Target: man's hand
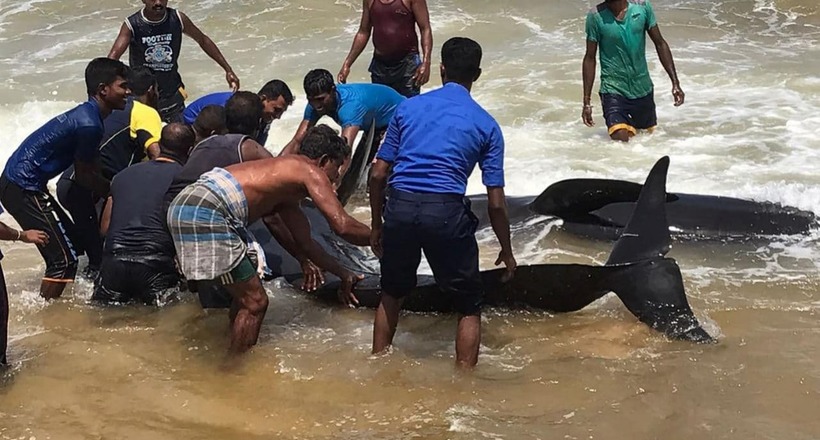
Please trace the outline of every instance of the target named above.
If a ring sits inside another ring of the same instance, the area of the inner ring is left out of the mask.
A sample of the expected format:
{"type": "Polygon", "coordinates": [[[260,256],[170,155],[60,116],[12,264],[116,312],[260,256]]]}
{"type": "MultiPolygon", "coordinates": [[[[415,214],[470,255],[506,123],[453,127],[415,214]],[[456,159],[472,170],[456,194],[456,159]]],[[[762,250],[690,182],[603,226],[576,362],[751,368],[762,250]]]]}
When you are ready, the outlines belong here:
{"type": "Polygon", "coordinates": [[[674,100],[674,106],[679,106],[683,104],[684,103],[685,95],[684,93],[678,84],[674,84],[672,89],[672,93],[674,100]]]}
{"type": "Polygon", "coordinates": [[[345,84],[350,71],[350,66],[346,64],[343,64],[337,76],[337,82],[343,84],[345,84]]]}
{"type": "Polygon", "coordinates": [[[301,267],[303,274],[302,290],[309,292],[312,292],[318,289],[325,282],[322,270],[307,258],[301,262],[301,267]]]}
{"type": "Polygon", "coordinates": [[[583,107],[582,112],[582,119],[585,125],[589,127],[590,127],[594,126],[594,122],[592,116],[592,106],[587,104],[586,103],[583,107]]]}
{"type": "Polygon", "coordinates": [[[378,258],[382,258],[383,254],[382,239],[382,227],[372,227],[371,232],[370,241],[371,249],[378,258]]]}
{"type": "Polygon", "coordinates": [[[44,231],[36,230],[27,230],[22,232],[20,240],[26,243],[36,244],[37,245],[42,246],[46,245],[49,241],[49,237],[44,231]]]}
{"type": "Polygon", "coordinates": [[[506,268],[505,272],[501,278],[501,282],[505,283],[510,280],[513,276],[516,268],[517,267],[517,263],[511,251],[506,251],[502,250],[499,254],[495,264],[497,266],[503,262],[506,268]]]}
{"type": "Polygon", "coordinates": [[[341,279],[342,283],[338,291],[338,296],[341,303],[349,307],[360,304],[358,300],[353,292],[355,285],[365,277],[360,274],[358,275],[348,271],[341,279]]]}
{"type": "Polygon", "coordinates": [[[238,78],[232,70],[228,70],[227,72],[226,70],[226,80],[230,87],[233,93],[239,90],[240,86],[240,81],[238,78]]]}
{"type": "Polygon", "coordinates": [[[420,87],[428,82],[429,82],[430,72],[430,67],[429,62],[425,61],[419,65],[413,77],[417,86],[420,87]]]}

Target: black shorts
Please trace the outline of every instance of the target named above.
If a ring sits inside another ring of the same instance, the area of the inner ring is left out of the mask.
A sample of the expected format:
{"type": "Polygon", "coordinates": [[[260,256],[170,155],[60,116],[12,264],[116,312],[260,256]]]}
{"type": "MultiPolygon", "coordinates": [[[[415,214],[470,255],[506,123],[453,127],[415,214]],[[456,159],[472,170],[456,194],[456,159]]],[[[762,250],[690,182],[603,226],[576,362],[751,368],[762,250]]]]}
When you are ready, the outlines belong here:
{"type": "Polygon", "coordinates": [[[77,253],[68,235],[68,231],[74,226],[65,212],[49,193],[45,191],[31,191],[22,189],[2,175],[0,179],[0,202],[18,223],[23,230],[41,230],[47,233],[49,237],[48,245],[37,247],[46,263],[46,268],[44,280],[54,282],[70,282],[74,280],[77,269],[77,253]]]}
{"type": "Polygon", "coordinates": [[[92,301],[108,304],[117,303],[122,304],[134,301],[140,302],[144,304],[161,306],[178,297],[180,280],[174,261],[171,257],[107,255],[103,257],[99,275],[95,282],[92,301]]]}
{"type": "Polygon", "coordinates": [[[608,132],[611,136],[616,131],[624,129],[634,134],[639,130],[652,130],[657,124],[656,108],[653,93],[643,97],[635,99],[629,99],[620,95],[614,94],[602,93],[600,96],[602,104],[603,114],[608,128],[608,132]]]}
{"type": "Polygon", "coordinates": [[[372,83],[385,85],[392,88],[402,95],[409,98],[420,94],[420,87],[416,85],[415,81],[413,78],[418,67],[421,63],[420,56],[416,53],[410,53],[402,59],[395,62],[387,62],[379,60],[374,57],[368,69],[371,74],[371,79],[372,83]]]}
{"type": "Polygon", "coordinates": [[[68,211],[73,221],[73,227],[68,232],[78,254],[85,253],[88,258],[88,266],[98,270],[101,262],[103,242],[100,232],[100,225],[97,205],[102,206],[92,192],[79,184],[67,178],[60,178],[57,184],[57,197],[59,201],[68,211]]]}
{"type": "Polygon", "coordinates": [[[185,97],[180,89],[173,95],[168,97],[160,98],[157,107],[162,121],[166,123],[180,122],[184,122],[183,113],[185,109],[185,97]]]}
{"type": "Polygon", "coordinates": [[[469,199],[457,194],[416,194],[389,189],[384,215],[383,238],[383,256],[381,260],[381,285],[384,293],[397,298],[405,297],[416,285],[418,268],[423,250],[438,285],[444,293],[451,296],[454,310],[464,315],[475,315],[480,313],[483,294],[483,288],[479,270],[479,253],[475,236],[478,220],[471,210],[469,199]]]}

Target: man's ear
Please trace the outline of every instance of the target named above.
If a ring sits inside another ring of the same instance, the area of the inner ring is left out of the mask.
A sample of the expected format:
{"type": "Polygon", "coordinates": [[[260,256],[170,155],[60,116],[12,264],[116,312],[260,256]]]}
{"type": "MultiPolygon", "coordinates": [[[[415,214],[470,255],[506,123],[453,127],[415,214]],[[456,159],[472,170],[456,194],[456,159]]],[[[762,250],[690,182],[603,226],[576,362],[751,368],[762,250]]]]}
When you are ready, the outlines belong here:
{"type": "Polygon", "coordinates": [[[105,83],[102,83],[98,84],[95,90],[95,96],[99,96],[103,97],[107,95],[108,91],[108,87],[105,83]]]}
{"type": "Polygon", "coordinates": [[[329,156],[326,153],[319,158],[318,165],[320,168],[324,168],[331,160],[329,156]]]}
{"type": "Polygon", "coordinates": [[[477,81],[480,76],[481,76],[482,70],[483,69],[479,68],[474,78],[473,79],[474,82],[477,81]]]}

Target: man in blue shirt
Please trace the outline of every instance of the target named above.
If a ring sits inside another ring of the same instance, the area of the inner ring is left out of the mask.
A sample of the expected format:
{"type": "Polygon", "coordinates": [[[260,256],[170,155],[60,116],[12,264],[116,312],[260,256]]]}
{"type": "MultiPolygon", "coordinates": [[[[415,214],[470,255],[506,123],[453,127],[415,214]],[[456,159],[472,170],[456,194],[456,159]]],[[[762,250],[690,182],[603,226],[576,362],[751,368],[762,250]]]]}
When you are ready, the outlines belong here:
{"type": "Polygon", "coordinates": [[[41,284],[40,295],[47,299],[59,297],[68,283],[73,281],[77,268],[77,257],[76,252],[67,234],[67,229],[71,227],[71,221],[46,188],[47,182],[74,164],[77,182],[101,196],[108,196],[110,182],[101,175],[98,148],[104,135],[103,120],[114,110],[125,109],[128,92],[126,79],[128,68],[120,61],[103,58],[91,60],[85,71],[85,81],[90,100],[54,118],[30,135],[10,157],[0,178],[0,201],[23,229],[34,229],[46,231],[49,235],[48,244],[37,246],[46,263],[46,272],[41,284]]]}
{"type": "MultiPolygon", "coordinates": [[[[263,147],[266,143],[270,127],[274,120],[280,119],[289,106],[293,104],[294,98],[287,84],[280,80],[276,79],[268,82],[263,87],[258,93],[262,101],[264,109],[262,123],[258,134],[256,140],[263,147]]],[[[183,114],[184,122],[190,125],[193,125],[199,114],[207,105],[217,105],[223,107],[230,97],[233,96],[234,92],[216,92],[201,97],[196,100],[187,106],[183,114]]]]}
{"type": "Polygon", "coordinates": [[[370,200],[372,212],[371,247],[380,258],[382,297],[374,322],[373,353],[381,352],[391,345],[403,299],[414,288],[422,249],[439,285],[452,299],[454,308],[459,314],[456,348],[456,365],[468,368],[476,365],[480,340],[480,310],[483,293],[478,261],[478,246],[474,235],[478,221],[470,209],[470,200],[464,197],[468,178],[478,163],[488,195],[488,216],[501,246],[496,264],[504,263],[507,269],[505,281],[513,275],[516,265],[511,247],[509,225],[504,192],[504,141],[499,125],[470,95],[471,86],[480,75],[481,47],[473,40],[457,37],[449,40],[442,46],[442,63],[440,69],[443,88],[407,100],[397,108],[388,128],[385,141],[377,154],[370,181],[370,200]]]}
{"type": "MultiPolygon", "coordinates": [[[[309,72],[304,79],[304,87],[308,100],[303,120],[293,138],[283,150],[281,154],[297,153],[300,145],[309,129],[314,126],[322,116],[330,116],[342,129],[342,136],[351,148],[360,129],[369,129],[374,120],[377,133],[374,137],[374,146],[371,150],[371,156],[375,154],[378,144],[396,108],[406,98],[390,87],[379,84],[344,84],[336,85],[330,72],[323,69],[316,69],[309,72]]],[[[349,160],[343,166],[342,174],[346,171],[349,160]]]]}

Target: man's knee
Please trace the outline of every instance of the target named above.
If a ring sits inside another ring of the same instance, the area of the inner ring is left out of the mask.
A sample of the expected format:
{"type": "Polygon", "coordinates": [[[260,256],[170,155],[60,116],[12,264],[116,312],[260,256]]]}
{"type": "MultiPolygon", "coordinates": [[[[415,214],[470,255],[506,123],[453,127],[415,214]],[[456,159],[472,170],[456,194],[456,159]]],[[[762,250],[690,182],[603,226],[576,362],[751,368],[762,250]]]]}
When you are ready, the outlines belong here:
{"type": "Polygon", "coordinates": [[[619,129],[610,134],[612,140],[624,142],[628,142],[632,135],[630,131],[626,129],[619,129]]]}
{"type": "Polygon", "coordinates": [[[264,314],[268,308],[269,300],[267,295],[261,285],[260,285],[244,294],[240,300],[241,307],[254,315],[264,314]]]}

